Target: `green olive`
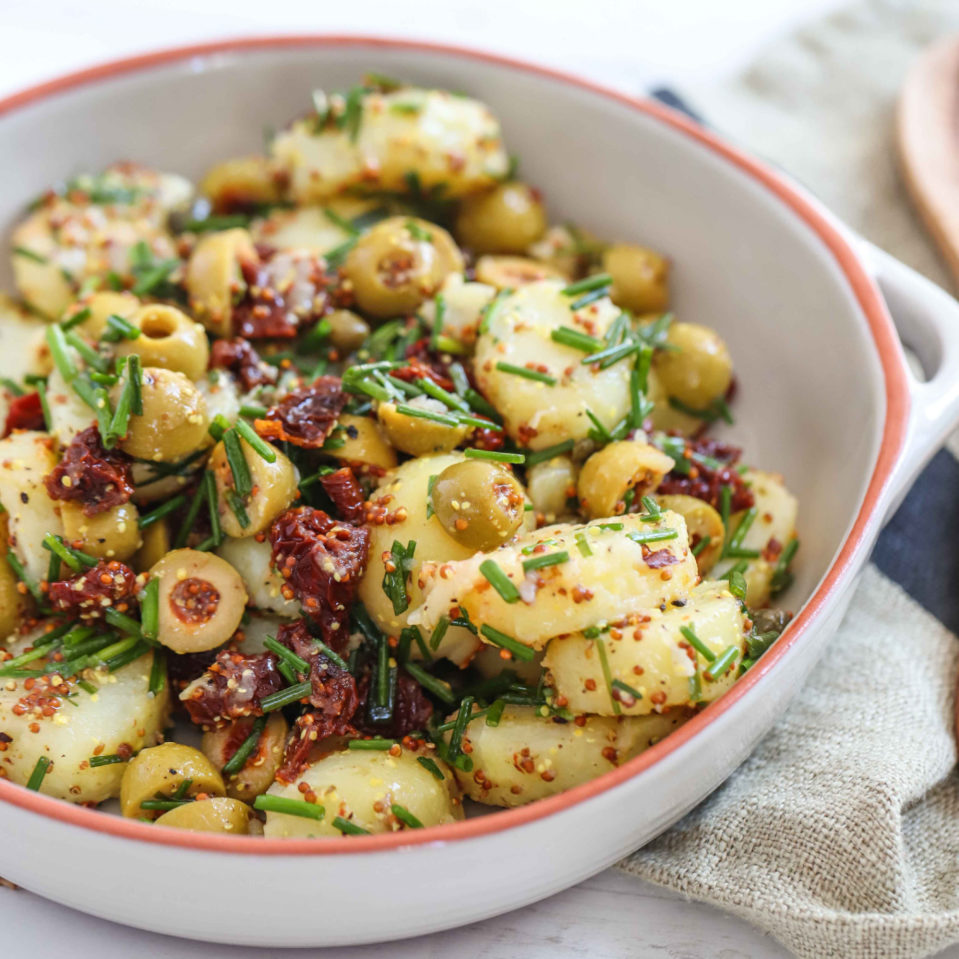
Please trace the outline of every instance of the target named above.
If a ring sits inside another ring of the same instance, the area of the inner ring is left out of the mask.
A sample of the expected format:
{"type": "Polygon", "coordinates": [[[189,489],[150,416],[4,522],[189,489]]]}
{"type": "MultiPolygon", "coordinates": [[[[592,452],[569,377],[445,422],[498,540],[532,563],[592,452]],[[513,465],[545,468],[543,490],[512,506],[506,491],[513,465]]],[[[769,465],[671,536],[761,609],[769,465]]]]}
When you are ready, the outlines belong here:
{"type": "MultiPolygon", "coordinates": [[[[464,440],[470,429],[467,425],[450,425],[423,417],[411,416],[398,410],[392,403],[381,403],[377,411],[379,422],[393,447],[414,456],[451,451],[464,440]]],[[[449,414],[447,409],[440,401],[420,396],[414,398],[407,404],[412,408],[442,415],[449,414]]]]}
{"type": "Polygon", "coordinates": [[[159,798],[169,799],[187,782],[185,797],[192,797],[202,793],[218,796],[225,796],[225,787],[221,774],[199,750],[174,742],[168,742],[157,746],[144,749],[127,764],[121,783],[120,800],[122,815],[134,818],[157,818],[163,810],[142,809],[141,803],[159,798]]]}
{"type": "Polygon", "coordinates": [[[135,571],[139,573],[147,571],[161,560],[170,551],[172,544],[172,539],[168,522],[165,518],[152,523],[141,531],[141,544],[133,558],[132,565],[135,571]]]}
{"type": "MultiPolygon", "coordinates": [[[[226,791],[229,796],[247,802],[252,802],[256,796],[267,791],[273,782],[277,771],[281,765],[289,726],[280,711],[271,713],[255,747],[241,769],[226,778],[226,791]]],[[[252,731],[253,720],[244,719],[204,732],[200,748],[217,768],[223,768],[252,731]]]]}
{"type": "Polygon", "coordinates": [[[333,346],[342,351],[350,352],[359,348],[370,334],[370,327],[361,317],[349,310],[339,309],[327,314],[324,318],[330,327],[329,339],[333,346]]]}
{"type": "Polygon", "coordinates": [[[469,460],[451,465],[440,473],[433,484],[431,496],[432,506],[437,518],[451,537],[468,548],[485,551],[492,550],[506,542],[522,524],[525,508],[525,497],[521,486],[513,474],[501,466],[491,462],[479,460],[469,460]]]}
{"type": "Polygon", "coordinates": [[[581,508],[591,518],[603,518],[621,514],[626,511],[626,496],[632,490],[635,502],[656,488],[675,463],[671,458],[654,447],[639,440],[625,440],[608,444],[586,460],[579,475],[577,489],[581,508]]]}
{"type": "Polygon", "coordinates": [[[506,255],[485,255],[478,259],[475,266],[475,277],[477,281],[500,289],[515,289],[536,282],[548,279],[568,280],[567,276],[551,265],[525,257],[506,255]]]}
{"type": "Polygon", "coordinates": [[[178,549],[169,553],[150,569],[150,577],[159,579],[159,602],[158,641],[179,654],[199,652],[215,648],[230,639],[240,624],[248,597],[241,577],[231,565],[215,554],[189,549],[178,549]]]}
{"type": "Polygon", "coordinates": [[[546,214],[539,193],[524,183],[511,182],[501,184],[489,191],[466,198],[462,204],[456,221],[455,232],[461,243],[476,253],[522,253],[545,233],[547,226],[546,214]]]}
{"type": "Polygon", "coordinates": [[[722,551],[725,535],[725,529],[719,513],[708,503],[698,498],[683,494],[655,495],[654,500],[663,508],[677,513],[685,519],[691,549],[703,544],[696,558],[700,575],[705,576],[718,560],[722,551]]]}
{"type": "MultiPolygon", "coordinates": [[[[205,400],[194,385],[184,374],[160,368],[145,368],[142,373],[142,415],[131,415],[127,435],[119,445],[123,451],[136,458],[161,462],[176,462],[201,447],[207,440],[208,419],[205,400]]],[[[119,384],[114,390],[113,402],[115,406],[122,388],[119,384]]]]}
{"type": "Polygon", "coordinates": [[[259,258],[249,233],[243,229],[231,229],[204,235],[194,247],[187,265],[185,280],[192,314],[214,335],[228,338],[232,333],[232,308],[235,296],[245,288],[241,266],[243,262],[257,263],[259,258]]]}
{"type": "Polygon", "coordinates": [[[210,200],[215,212],[224,213],[247,210],[252,207],[272,205],[280,201],[282,197],[280,170],[266,157],[253,155],[229,159],[217,164],[207,171],[200,183],[199,192],[210,200]]]}
{"type": "Polygon", "coordinates": [[[72,544],[78,544],[77,548],[99,558],[127,561],[140,547],[141,537],[138,525],[139,513],[134,503],[119,504],[90,517],[85,514],[81,505],[73,501],[67,501],[60,504],[65,539],[72,544]]]}
{"type": "Polygon", "coordinates": [[[183,805],[162,814],[156,821],[156,825],[202,832],[211,832],[238,835],[247,834],[252,811],[245,803],[233,798],[215,796],[183,805]]]}
{"type": "Polygon", "coordinates": [[[669,328],[666,341],[676,349],[659,351],[653,360],[656,372],[667,395],[696,410],[703,410],[727,392],[732,378],[732,361],[725,343],[714,330],[697,324],[674,322],[669,328]]]}
{"type": "Polygon", "coordinates": [[[344,273],[352,285],[357,305],[363,312],[375,317],[388,317],[411,313],[439,290],[448,274],[464,270],[462,255],[448,232],[428,221],[407,217],[390,217],[378,223],[361,236],[347,257],[344,266],[344,273]]]}
{"type": "Polygon", "coordinates": [[[328,455],[357,468],[359,472],[379,475],[397,466],[397,460],[395,452],[385,438],[379,424],[372,417],[343,414],[339,417],[338,424],[343,430],[335,435],[342,440],[342,445],[330,450],[328,455]]]}
{"type": "Polygon", "coordinates": [[[669,300],[669,263],[664,257],[652,250],[640,246],[627,244],[615,244],[604,250],[602,262],[603,270],[614,277],[610,295],[615,304],[636,314],[662,312],[667,308],[669,300]]]}
{"type": "Polygon", "coordinates": [[[151,304],[137,309],[129,319],[131,324],[140,330],[141,335],[133,340],[123,339],[117,345],[117,355],[138,354],[144,367],[155,367],[181,372],[194,382],[205,375],[209,359],[209,344],[203,326],[195,322],[179,309],[164,304],[151,304]]]}

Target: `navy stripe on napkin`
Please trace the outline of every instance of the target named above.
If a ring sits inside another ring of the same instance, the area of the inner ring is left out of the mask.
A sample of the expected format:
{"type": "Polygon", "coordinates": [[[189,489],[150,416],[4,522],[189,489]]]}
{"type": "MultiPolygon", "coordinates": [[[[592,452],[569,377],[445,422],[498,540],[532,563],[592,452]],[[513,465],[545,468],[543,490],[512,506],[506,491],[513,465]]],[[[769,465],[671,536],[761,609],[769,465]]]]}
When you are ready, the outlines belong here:
{"type": "MultiPolygon", "coordinates": [[[[897,583],[917,602],[953,632],[959,633],[959,461],[946,449],[939,451],[924,470],[879,538],[873,554],[873,561],[884,574],[897,583]]],[[[708,125],[678,94],[668,88],[657,88],[650,91],[650,96],[701,124],[708,125]]]]}

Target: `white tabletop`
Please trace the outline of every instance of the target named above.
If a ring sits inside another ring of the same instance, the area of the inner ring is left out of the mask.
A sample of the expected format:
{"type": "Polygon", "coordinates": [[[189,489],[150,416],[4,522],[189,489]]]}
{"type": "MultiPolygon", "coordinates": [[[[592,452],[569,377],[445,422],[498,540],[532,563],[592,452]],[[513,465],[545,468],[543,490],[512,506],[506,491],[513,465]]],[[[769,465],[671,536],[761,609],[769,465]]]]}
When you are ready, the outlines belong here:
{"type": "MultiPolygon", "coordinates": [[[[4,41],[0,67],[0,96],[57,74],[150,48],[245,34],[308,31],[414,36],[482,47],[564,68],[634,92],[654,83],[720,79],[744,65],[767,40],[796,23],[836,6],[837,0],[605,0],[421,0],[399,4],[389,0],[365,0],[361,4],[311,0],[263,3],[250,0],[46,0],[27,4],[0,0],[0,34],[4,41]]],[[[775,959],[790,955],[774,941],[737,919],[611,870],[550,899],[502,917],[403,943],[334,950],[345,959],[424,959],[435,956],[616,959],[643,956],[685,959],[775,959]]],[[[202,944],[131,930],[82,915],[21,890],[0,889],[0,927],[3,931],[3,955],[45,958],[68,953],[71,957],[177,959],[262,959],[264,950],[202,944]]],[[[284,957],[317,956],[321,950],[291,950],[284,957]]],[[[951,950],[941,958],[959,959],[959,950],[951,950]]]]}

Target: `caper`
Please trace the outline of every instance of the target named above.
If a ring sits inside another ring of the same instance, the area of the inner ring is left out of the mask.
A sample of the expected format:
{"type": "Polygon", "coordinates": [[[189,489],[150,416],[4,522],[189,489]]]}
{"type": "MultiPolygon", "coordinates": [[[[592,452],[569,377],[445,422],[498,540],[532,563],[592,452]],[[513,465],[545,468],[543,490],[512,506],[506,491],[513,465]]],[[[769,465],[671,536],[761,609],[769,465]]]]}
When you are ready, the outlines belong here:
{"type": "Polygon", "coordinates": [[[462,256],[448,232],[434,223],[409,217],[392,217],[381,221],[361,236],[347,257],[343,270],[352,285],[357,305],[363,312],[375,317],[387,317],[410,313],[438,291],[449,274],[462,271],[464,267],[462,256]]]}
{"type": "Polygon", "coordinates": [[[467,548],[485,551],[494,549],[509,539],[522,523],[525,506],[525,497],[521,486],[513,474],[501,466],[491,462],[479,460],[471,460],[450,465],[438,475],[433,485],[431,496],[433,510],[448,534],[467,548]]]}

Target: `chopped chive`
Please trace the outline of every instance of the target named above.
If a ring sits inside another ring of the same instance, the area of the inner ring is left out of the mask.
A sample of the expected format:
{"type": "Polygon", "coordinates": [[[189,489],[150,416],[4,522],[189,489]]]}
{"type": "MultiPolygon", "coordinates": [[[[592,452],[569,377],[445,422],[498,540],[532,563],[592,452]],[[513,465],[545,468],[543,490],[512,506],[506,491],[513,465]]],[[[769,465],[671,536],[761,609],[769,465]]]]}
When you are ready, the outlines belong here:
{"type": "Polygon", "coordinates": [[[481,334],[488,332],[491,320],[494,313],[507,297],[511,295],[512,290],[506,288],[499,291],[483,308],[480,313],[480,321],[478,331],[481,334]]]}
{"type": "Polygon", "coordinates": [[[725,400],[721,398],[717,399],[707,408],[694,408],[674,397],[669,397],[669,406],[687,415],[703,420],[708,423],[713,423],[720,419],[731,425],[735,422],[725,400]]]}
{"type": "Polygon", "coordinates": [[[423,395],[424,391],[419,386],[414,383],[403,380],[390,374],[386,374],[386,382],[400,392],[410,397],[423,395]]]}
{"type": "Polygon", "coordinates": [[[556,384],[557,380],[549,374],[501,361],[496,363],[496,369],[501,372],[525,378],[531,380],[544,383],[551,386],[556,384]]]}
{"type": "Polygon", "coordinates": [[[463,392],[464,397],[475,411],[483,415],[488,417],[495,422],[501,422],[501,418],[497,410],[478,391],[468,386],[463,392]]]}
{"type": "Polygon", "coordinates": [[[256,433],[251,425],[245,419],[240,419],[236,424],[236,430],[257,453],[268,463],[275,463],[277,459],[276,451],[271,445],[267,443],[256,433]]]}
{"type": "Polygon", "coordinates": [[[15,554],[12,548],[7,548],[6,560],[8,564],[14,572],[17,579],[24,583],[26,587],[38,604],[43,605],[45,598],[43,593],[38,584],[28,574],[20,561],[15,554]]]}
{"type": "Polygon", "coordinates": [[[717,658],[709,647],[700,639],[692,628],[688,626],[681,626],[680,631],[690,645],[704,657],[707,661],[711,663],[717,658]]]}
{"type": "Polygon", "coordinates": [[[417,758],[417,762],[430,772],[437,780],[442,781],[445,779],[444,774],[432,758],[421,756],[417,758]]]}
{"type": "Polygon", "coordinates": [[[110,314],[107,318],[107,327],[112,333],[112,338],[117,339],[135,340],[141,336],[141,330],[132,324],[122,316],[115,314],[110,314]]]}
{"type": "Polygon", "coordinates": [[[601,273],[580,280],[566,286],[562,291],[565,296],[572,297],[581,294],[594,291],[600,288],[608,286],[612,283],[613,279],[611,275],[607,273],[601,273]]]}
{"type": "Polygon", "coordinates": [[[460,704],[447,746],[448,756],[454,760],[462,751],[462,740],[472,713],[472,708],[475,701],[472,696],[465,696],[460,704]]]}
{"type": "Polygon", "coordinates": [[[580,553],[584,558],[592,555],[592,551],[587,541],[585,536],[582,532],[578,532],[575,537],[575,541],[580,553]]]}
{"type": "MultiPolygon", "coordinates": [[[[442,332],[446,309],[445,297],[439,293],[434,299],[434,317],[431,330],[430,345],[433,350],[437,349],[439,338],[442,332]]],[[[407,230],[414,239],[423,239],[422,235],[417,235],[425,233],[414,220],[409,220],[406,226],[407,230]]],[[[426,242],[431,242],[433,236],[429,233],[426,237],[426,242]]]]}
{"type": "Polygon", "coordinates": [[[722,677],[731,665],[739,652],[738,646],[729,646],[720,656],[715,658],[704,674],[708,681],[715,681],[722,677]]]}
{"type": "Polygon", "coordinates": [[[641,693],[630,685],[619,679],[613,679],[611,685],[612,687],[628,695],[637,701],[643,699],[642,693],[641,693]]]}
{"type": "Polygon", "coordinates": [[[53,425],[53,421],[48,399],[46,387],[46,380],[37,384],[37,391],[43,415],[45,426],[48,432],[52,431],[53,425]]]}
{"type": "Polygon", "coordinates": [[[73,550],[68,547],[63,543],[61,538],[52,533],[47,533],[44,537],[42,543],[43,547],[48,550],[68,566],[75,572],[80,572],[86,567],[80,559],[73,550]]]}
{"type": "Polygon", "coordinates": [[[701,539],[692,547],[691,552],[694,557],[698,557],[711,543],[711,537],[707,535],[701,539]]]}
{"type": "Polygon", "coordinates": [[[223,433],[223,442],[227,460],[232,474],[236,494],[242,498],[248,497],[252,492],[253,485],[251,475],[243,453],[239,435],[233,428],[223,433]]]}
{"type": "Polygon", "coordinates": [[[170,259],[159,262],[150,269],[143,271],[139,278],[132,288],[132,293],[137,296],[142,296],[152,292],[166,280],[181,265],[179,259],[170,259]]]}
{"type": "Polygon", "coordinates": [[[398,742],[394,739],[386,739],[378,738],[350,740],[347,744],[347,747],[352,750],[381,751],[387,751],[398,742]]]}
{"type": "Polygon", "coordinates": [[[491,643],[510,652],[515,658],[525,661],[533,661],[536,652],[531,648],[524,645],[514,638],[484,623],[480,629],[480,633],[491,643]]]}
{"type": "Polygon", "coordinates": [[[436,348],[439,352],[456,355],[464,355],[468,352],[468,348],[463,344],[451,337],[442,334],[436,337],[436,348]]]}
{"type": "Polygon", "coordinates": [[[310,670],[310,664],[285,646],[277,641],[275,637],[269,636],[263,640],[264,647],[278,656],[281,660],[286,662],[292,667],[302,673],[307,674],[310,670]]]}
{"type": "Polygon", "coordinates": [[[579,350],[588,353],[598,350],[603,346],[601,341],[587,334],[569,327],[562,326],[557,329],[551,331],[550,336],[553,341],[579,350]]]}
{"type": "Polygon", "coordinates": [[[49,262],[48,258],[38,253],[23,246],[15,246],[11,249],[13,254],[32,261],[38,264],[45,265],[49,262]]]}
{"type": "Polygon", "coordinates": [[[511,604],[519,601],[520,597],[518,589],[494,559],[487,559],[480,564],[479,571],[487,580],[505,602],[511,604]]]}
{"type": "Polygon", "coordinates": [[[128,760],[117,754],[106,754],[108,755],[92,756],[88,761],[90,768],[96,768],[109,765],[127,762],[128,760]]]}
{"type": "Polygon", "coordinates": [[[315,637],[311,637],[313,643],[319,648],[323,655],[340,668],[347,671],[351,671],[348,664],[344,659],[321,640],[315,637]]]}
{"type": "Polygon", "coordinates": [[[400,404],[396,406],[397,412],[410,417],[426,419],[449,426],[456,426],[460,425],[461,420],[456,417],[421,408],[414,407],[404,404],[400,404]]]}
{"type": "Polygon", "coordinates": [[[223,414],[218,413],[211,422],[208,428],[209,435],[217,442],[221,441],[226,433],[232,426],[223,414]]]}
{"type": "Polygon", "coordinates": [[[467,425],[493,432],[503,432],[503,427],[495,422],[491,422],[485,419],[466,414],[460,414],[458,417],[458,423],[462,425],[467,425]]]}
{"type": "Polygon", "coordinates": [[[584,365],[598,364],[600,369],[605,369],[629,356],[638,349],[639,345],[633,341],[629,341],[586,356],[580,362],[584,365]]]}
{"type": "Polygon", "coordinates": [[[434,676],[417,664],[409,661],[404,667],[405,671],[424,688],[443,701],[450,704],[456,701],[456,696],[449,683],[434,676]]]}
{"type": "Polygon", "coordinates": [[[443,639],[450,624],[449,617],[443,614],[432,631],[429,641],[429,647],[432,651],[436,651],[443,639]]]}
{"type": "Polygon", "coordinates": [[[568,551],[563,551],[554,553],[538,555],[523,561],[523,568],[526,573],[539,569],[556,565],[568,562],[570,557],[568,551]]]}
{"type": "Polygon", "coordinates": [[[26,784],[26,788],[33,791],[38,791],[49,768],[52,764],[50,759],[42,755],[38,760],[26,784]]]}
{"type": "Polygon", "coordinates": [[[724,574],[716,578],[720,580],[728,580],[737,573],[741,575],[745,573],[748,568],[748,563],[744,560],[740,560],[724,574]]]}
{"type": "Polygon", "coordinates": [[[62,330],[67,331],[75,327],[80,325],[90,318],[92,314],[90,307],[84,307],[58,324],[62,330]]]}
{"type": "Polygon", "coordinates": [[[70,383],[77,375],[78,371],[72,359],[63,329],[59,325],[53,324],[46,328],[45,337],[55,366],[66,383],[70,383]]]}
{"type": "Polygon", "coordinates": [[[646,522],[655,522],[662,518],[663,511],[657,502],[648,495],[642,497],[641,502],[645,511],[641,517],[641,521],[646,522]]]}
{"type": "Polygon", "coordinates": [[[422,392],[439,401],[452,410],[458,410],[462,412],[469,412],[469,406],[466,400],[455,394],[450,393],[438,385],[431,379],[425,377],[417,380],[416,385],[422,392]]]}
{"type": "Polygon", "coordinates": [[[25,390],[14,381],[7,377],[0,377],[0,385],[14,396],[20,397],[25,395],[25,390]]]}
{"type": "MultiPolygon", "coordinates": [[[[729,534],[721,555],[725,557],[740,554],[746,559],[742,544],[745,537],[755,520],[758,513],[756,506],[749,508],[743,515],[735,530],[729,534]]],[[[747,557],[752,558],[758,557],[758,551],[751,551],[755,553],[755,557],[747,557]]]]}
{"type": "Polygon", "coordinates": [[[465,457],[469,459],[475,459],[514,464],[523,464],[526,459],[525,455],[521,453],[514,453],[470,448],[466,448],[464,452],[465,457]]]}
{"type": "Polygon", "coordinates": [[[393,803],[391,806],[391,811],[395,817],[410,828],[423,828],[423,823],[407,809],[399,804],[393,803]]]}
{"type": "Polygon", "coordinates": [[[584,294],[570,303],[570,310],[575,312],[599,300],[608,295],[609,291],[609,287],[602,287],[584,294]]]}
{"type": "Polygon", "coordinates": [[[241,416],[257,419],[265,417],[268,411],[266,407],[258,405],[248,404],[243,404],[240,408],[240,412],[241,416]]]}
{"type": "Polygon", "coordinates": [[[724,484],[720,489],[719,493],[720,499],[720,514],[724,529],[729,536],[729,521],[731,509],[732,489],[729,485],[724,484]]]}
{"type": "Polygon", "coordinates": [[[213,475],[205,472],[203,477],[194,492],[182,524],[174,541],[174,548],[178,549],[185,546],[189,535],[195,524],[200,508],[203,504],[205,498],[207,482],[205,477],[213,475]]]}
{"type": "Polygon", "coordinates": [[[182,232],[191,232],[195,233],[217,231],[249,226],[249,217],[241,214],[212,216],[202,219],[192,219],[185,222],[182,227],[182,232]]]}
{"type": "Polygon", "coordinates": [[[345,835],[370,835],[368,830],[340,816],[336,816],[332,821],[332,825],[345,835]]]}
{"type": "Polygon", "coordinates": [[[166,682],[166,664],[165,653],[161,650],[154,650],[153,658],[151,668],[148,684],[148,692],[156,696],[163,690],[166,682]]]}
{"type": "Polygon", "coordinates": [[[79,353],[87,365],[102,373],[108,372],[109,368],[109,362],[108,358],[102,355],[90,346],[78,335],[71,331],[65,334],[65,340],[67,344],[79,353]]]}
{"type": "Polygon", "coordinates": [[[268,695],[261,700],[261,707],[264,713],[276,710],[290,704],[294,703],[310,694],[312,687],[311,682],[302,682],[268,695]]]}
{"type": "Polygon", "coordinates": [[[184,494],[180,494],[151,511],[141,515],[138,521],[138,525],[140,529],[147,528],[183,506],[187,502],[187,498],[184,494]]]}
{"type": "Polygon", "coordinates": [[[777,595],[791,585],[793,578],[789,568],[799,546],[798,538],[793,537],[785,547],[778,560],[771,579],[771,589],[772,595],[777,595]]]}
{"type": "Polygon", "coordinates": [[[439,474],[433,474],[428,478],[426,501],[426,519],[429,520],[435,513],[432,500],[433,489],[439,474]]]}
{"type": "Polygon", "coordinates": [[[617,699],[614,695],[611,672],[609,666],[605,642],[600,636],[594,639],[598,654],[602,671],[614,714],[620,715],[622,711],[619,703],[617,699]]]}
{"type": "Polygon", "coordinates": [[[218,498],[214,474],[208,470],[204,475],[201,485],[205,488],[205,496],[211,528],[211,538],[214,545],[218,545],[222,542],[223,536],[220,520],[218,498]]]}
{"type": "Polygon", "coordinates": [[[612,441],[612,437],[609,431],[593,412],[592,410],[587,408],[585,412],[593,427],[590,431],[590,437],[599,442],[604,443],[608,443],[612,441]]]}
{"type": "Polygon", "coordinates": [[[497,727],[501,720],[506,704],[503,699],[496,699],[489,707],[486,712],[485,725],[492,727],[497,727]]]}
{"type": "Polygon", "coordinates": [[[631,532],[627,534],[629,539],[638,544],[671,540],[678,537],[678,531],[671,529],[655,530],[644,532],[631,532]]]}
{"type": "Polygon", "coordinates": [[[416,542],[411,540],[405,547],[398,541],[394,541],[391,548],[391,562],[394,569],[385,571],[382,581],[382,588],[390,600],[396,615],[405,612],[409,604],[409,597],[406,585],[407,575],[415,552],[416,542]]]}
{"type": "Polygon", "coordinates": [[[730,570],[728,579],[729,583],[729,590],[741,603],[745,608],[747,597],[748,587],[743,573],[733,569],[730,570]]]}
{"type": "Polygon", "coordinates": [[[574,440],[570,439],[537,451],[527,451],[525,455],[525,464],[527,467],[535,465],[541,462],[547,461],[557,456],[562,455],[572,450],[575,444],[574,440]]]}
{"type": "Polygon", "coordinates": [[[227,489],[226,494],[227,502],[237,521],[242,528],[247,528],[250,524],[249,516],[240,497],[237,494],[235,490],[227,489]]]}
{"type": "Polygon", "coordinates": [[[318,821],[323,819],[325,815],[325,806],[294,799],[266,794],[260,794],[254,801],[254,808],[260,811],[278,813],[313,819],[318,821]]]}
{"type": "Polygon", "coordinates": [[[171,799],[166,800],[162,799],[149,799],[140,802],[140,808],[144,810],[159,811],[169,811],[189,804],[195,801],[191,799],[183,799],[179,800],[171,799]]]}
{"type": "Polygon", "coordinates": [[[350,220],[342,216],[335,211],[329,208],[323,208],[322,212],[329,221],[349,235],[354,237],[359,235],[360,231],[359,232],[350,220]]]}

